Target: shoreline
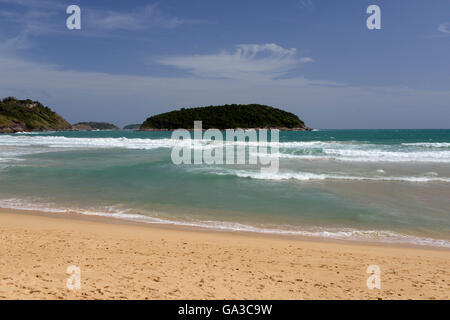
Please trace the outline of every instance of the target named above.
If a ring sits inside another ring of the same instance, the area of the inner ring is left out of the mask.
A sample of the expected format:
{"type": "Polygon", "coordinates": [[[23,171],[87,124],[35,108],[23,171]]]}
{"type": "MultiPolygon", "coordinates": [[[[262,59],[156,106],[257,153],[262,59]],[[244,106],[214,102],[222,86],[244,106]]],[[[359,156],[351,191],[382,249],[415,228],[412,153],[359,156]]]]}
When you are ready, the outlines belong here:
{"type": "MultiPolygon", "coordinates": [[[[148,128],[144,129],[125,129],[121,128],[117,129],[84,129],[73,128],[69,129],[42,130],[14,130],[10,131],[6,130],[0,130],[0,134],[30,133],[35,133],[58,132],[77,132],[116,131],[125,131],[148,132],[167,132],[171,131],[180,130],[194,131],[194,128],[161,129],[148,128]]],[[[215,128],[203,129],[199,130],[204,132],[211,129],[223,131],[228,130],[268,130],[291,131],[306,132],[315,131],[316,129],[307,126],[304,128],[298,128],[276,127],[266,127],[238,128],[227,128],[221,129],[215,128]]]]}
{"type": "MultiPolygon", "coordinates": [[[[53,211],[46,211],[38,209],[12,208],[0,206],[0,214],[5,213],[13,213],[64,219],[71,219],[102,222],[106,223],[132,225],[160,229],[174,230],[192,232],[199,232],[217,234],[238,235],[252,237],[259,237],[275,239],[284,239],[298,241],[355,245],[382,247],[401,248],[406,248],[445,251],[450,252],[450,248],[446,246],[413,243],[396,241],[382,241],[354,239],[344,239],[314,235],[315,236],[297,234],[243,230],[223,229],[212,226],[203,226],[199,224],[187,224],[165,221],[158,222],[142,221],[130,218],[109,216],[97,214],[88,214],[71,210],[63,212],[53,211]]],[[[439,242],[441,239],[428,238],[439,242]]],[[[147,218],[147,216],[142,216],[142,218],[147,218]]]]}
{"type": "Polygon", "coordinates": [[[198,230],[168,226],[153,225],[104,217],[60,214],[0,209],[0,233],[2,240],[0,246],[0,299],[411,299],[450,299],[450,251],[437,248],[417,248],[330,241],[321,241],[255,234],[198,230]],[[70,291],[64,286],[68,276],[65,272],[68,265],[78,265],[82,271],[82,289],[77,291],[70,291]],[[369,290],[366,286],[366,267],[375,264],[381,267],[382,289],[369,290]]]}

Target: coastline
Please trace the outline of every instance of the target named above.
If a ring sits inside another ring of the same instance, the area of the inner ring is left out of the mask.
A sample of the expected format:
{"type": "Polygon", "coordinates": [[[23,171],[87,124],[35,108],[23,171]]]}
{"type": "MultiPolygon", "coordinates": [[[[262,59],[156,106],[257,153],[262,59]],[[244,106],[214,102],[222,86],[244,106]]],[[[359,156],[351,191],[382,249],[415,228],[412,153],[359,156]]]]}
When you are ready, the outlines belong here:
{"type": "Polygon", "coordinates": [[[340,241],[327,241],[245,233],[219,232],[161,225],[154,225],[103,217],[0,209],[0,227],[2,240],[0,248],[0,299],[178,299],[418,299],[449,299],[450,285],[450,250],[431,247],[421,248],[368,243],[352,243],[340,241]],[[82,271],[82,288],[78,291],[69,291],[64,284],[68,276],[65,272],[68,265],[78,265],[82,271]],[[382,289],[369,290],[366,285],[366,267],[376,264],[381,268],[382,289]]]}
{"type": "Polygon", "coordinates": [[[154,221],[151,217],[136,215],[130,218],[123,215],[116,216],[109,214],[103,214],[95,212],[91,213],[71,209],[64,210],[60,209],[48,210],[32,207],[28,208],[3,206],[5,204],[0,204],[0,214],[5,213],[10,213],[64,219],[99,222],[111,224],[118,224],[139,226],[167,230],[194,232],[199,232],[217,234],[235,235],[253,237],[259,237],[271,239],[283,239],[295,241],[299,241],[367,246],[376,247],[406,248],[445,251],[450,251],[450,247],[446,246],[440,245],[439,241],[446,241],[444,240],[429,238],[416,238],[422,240],[429,240],[437,241],[433,244],[428,243],[418,243],[407,241],[352,238],[354,237],[343,238],[321,235],[316,234],[312,235],[293,232],[283,232],[277,229],[273,230],[254,228],[233,228],[197,223],[187,223],[180,221],[175,221],[160,219],[154,221]]]}
{"type": "MultiPolygon", "coordinates": [[[[233,128],[221,128],[223,129],[215,128],[202,129],[199,131],[205,131],[213,129],[214,130],[222,130],[220,131],[229,130],[269,130],[290,131],[313,131],[316,129],[305,126],[305,127],[292,128],[282,127],[261,127],[263,128],[257,127],[243,128],[239,127],[233,128]]],[[[186,128],[168,129],[164,128],[160,129],[156,128],[146,128],[142,129],[138,128],[140,129],[135,129],[135,131],[148,132],[164,132],[168,131],[181,130],[193,131],[196,129],[192,128],[186,128]]]]}

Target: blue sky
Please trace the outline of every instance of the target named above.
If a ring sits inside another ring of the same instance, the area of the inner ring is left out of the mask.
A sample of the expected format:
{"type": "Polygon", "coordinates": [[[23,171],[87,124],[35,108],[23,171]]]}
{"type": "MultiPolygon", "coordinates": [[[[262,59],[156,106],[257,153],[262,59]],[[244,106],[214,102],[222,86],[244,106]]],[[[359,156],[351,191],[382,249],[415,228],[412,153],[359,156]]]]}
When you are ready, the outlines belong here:
{"type": "Polygon", "coordinates": [[[115,1],[0,0],[0,96],[13,96],[38,100],[48,105],[71,122],[86,121],[107,121],[122,125],[142,122],[148,116],[178,108],[228,103],[262,103],[285,109],[297,114],[310,126],[318,128],[450,128],[450,0],[385,1],[345,0],[263,0],[229,1],[207,0],[115,1]],[[366,7],[375,3],[381,7],[381,30],[368,30],[366,26],[366,7]],[[74,3],[81,8],[81,30],[67,30],[66,25],[66,7],[74,3]]]}

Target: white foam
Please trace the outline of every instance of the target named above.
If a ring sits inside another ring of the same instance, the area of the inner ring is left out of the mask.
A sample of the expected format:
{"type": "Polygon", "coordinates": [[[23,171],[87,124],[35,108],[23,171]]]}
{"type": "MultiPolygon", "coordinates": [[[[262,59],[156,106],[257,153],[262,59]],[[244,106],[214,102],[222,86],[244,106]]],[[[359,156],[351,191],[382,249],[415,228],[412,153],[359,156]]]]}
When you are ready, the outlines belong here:
{"type": "Polygon", "coordinates": [[[328,154],[328,158],[332,157],[333,158],[342,161],[374,162],[425,162],[446,163],[450,163],[450,151],[442,151],[438,152],[428,151],[411,152],[401,151],[386,151],[377,149],[371,150],[358,150],[345,149],[341,150],[325,150],[325,154],[328,154]]]}
{"type": "Polygon", "coordinates": [[[438,142],[434,143],[426,142],[419,142],[415,143],[402,143],[402,145],[407,146],[416,146],[420,147],[437,148],[448,148],[450,147],[450,143],[446,142],[438,142]]]}
{"type": "Polygon", "coordinates": [[[289,172],[267,173],[257,171],[239,170],[233,170],[229,169],[225,170],[212,171],[212,173],[220,175],[232,175],[244,178],[248,178],[266,180],[291,180],[306,181],[335,180],[376,181],[388,181],[411,182],[425,183],[426,182],[443,182],[450,183],[450,178],[443,178],[432,176],[356,176],[336,174],[322,174],[306,172],[289,172]]]}
{"type": "MultiPolygon", "coordinates": [[[[275,153],[268,156],[290,159],[305,160],[322,160],[331,161],[354,162],[386,162],[390,163],[401,162],[416,162],[439,163],[450,163],[450,151],[431,152],[411,152],[374,150],[359,150],[343,149],[339,150],[335,149],[324,149],[321,154],[314,155],[314,150],[302,150],[306,154],[279,153],[275,153]]],[[[267,156],[263,153],[257,155],[267,156]]]]}
{"type": "MultiPolygon", "coordinates": [[[[397,145],[380,145],[349,141],[295,141],[291,142],[226,142],[226,144],[243,145],[251,147],[259,146],[278,147],[281,151],[274,156],[285,158],[294,158],[300,160],[318,160],[356,162],[417,162],[450,163],[450,150],[429,150],[429,146],[440,147],[448,147],[450,143],[413,143],[397,145]]],[[[28,147],[32,146],[46,148],[117,148],[150,150],[160,148],[171,148],[175,146],[187,146],[193,148],[215,148],[223,145],[219,142],[209,141],[166,139],[124,138],[78,138],[58,136],[39,136],[27,134],[28,135],[0,135],[0,146],[28,147]]]]}
{"type": "Polygon", "coordinates": [[[120,138],[72,138],[60,136],[21,136],[8,135],[4,136],[0,136],[0,145],[7,146],[14,146],[18,147],[35,146],[66,148],[116,148],[139,149],[152,149],[164,147],[168,148],[174,146],[181,141],[177,140],[167,139],[142,139],[138,138],[134,139],[130,139],[122,137],[120,138]]]}
{"type": "MultiPolygon", "coordinates": [[[[425,145],[417,145],[413,148],[409,145],[405,144],[397,145],[383,145],[362,143],[358,143],[351,141],[309,141],[305,142],[282,142],[278,144],[271,143],[270,146],[277,146],[281,152],[271,155],[281,158],[285,158],[303,160],[322,160],[333,161],[356,162],[419,162],[442,163],[450,163],[450,150],[431,150],[425,145]]],[[[431,144],[435,146],[438,145],[442,147],[447,144],[444,143],[440,144],[431,144]]]]}
{"type": "Polygon", "coordinates": [[[16,135],[26,135],[24,134],[31,135],[35,135],[44,134],[42,133],[47,134],[53,133],[56,131],[49,131],[41,132],[37,131],[33,132],[24,131],[21,131],[13,133],[16,135]]]}
{"type": "Polygon", "coordinates": [[[210,229],[218,231],[247,232],[280,235],[285,235],[322,238],[338,240],[345,240],[392,243],[407,244],[450,248],[450,240],[437,239],[426,237],[418,237],[394,232],[387,230],[360,230],[349,228],[329,228],[313,227],[305,228],[282,225],[278,226],[271,225],[267,226],[262,225],[254,226],[247,224],[232,222],[204,220],[205,221],[195,220],[184,221],[130,213],[132,210],[119,210],[113,207],[106,207],[104,211],[94,210],[70,209],[59,208],[51,204],[44,204],[32,203],[13,198],[9,199],[0,200],[0,207],[19,210],[28,210],[58,213],[74,213],[114,218],[145,223],[161,224],[210,229]]]}

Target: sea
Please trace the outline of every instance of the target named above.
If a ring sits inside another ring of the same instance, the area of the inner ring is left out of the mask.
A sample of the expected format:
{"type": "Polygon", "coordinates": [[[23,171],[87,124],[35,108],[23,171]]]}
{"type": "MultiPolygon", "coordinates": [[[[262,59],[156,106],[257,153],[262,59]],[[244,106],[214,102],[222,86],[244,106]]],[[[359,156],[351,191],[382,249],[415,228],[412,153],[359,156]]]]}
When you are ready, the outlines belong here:
{"type": "Polygon", "coordinates": [[[231,232],[245,232],[326,239],[426,246],[450,248],[450,130],[317,130],[309,132],[282,131],[276,144],[280,170],[276,172],[263,172],[258,164],[175,164],[171,156],[173,148],[181,142],[172,138],[171,132],[122,131],[53,132],[0,134],[0,207],[14,209],[104,216],[152,224],[161,224],[231,232]]]}

